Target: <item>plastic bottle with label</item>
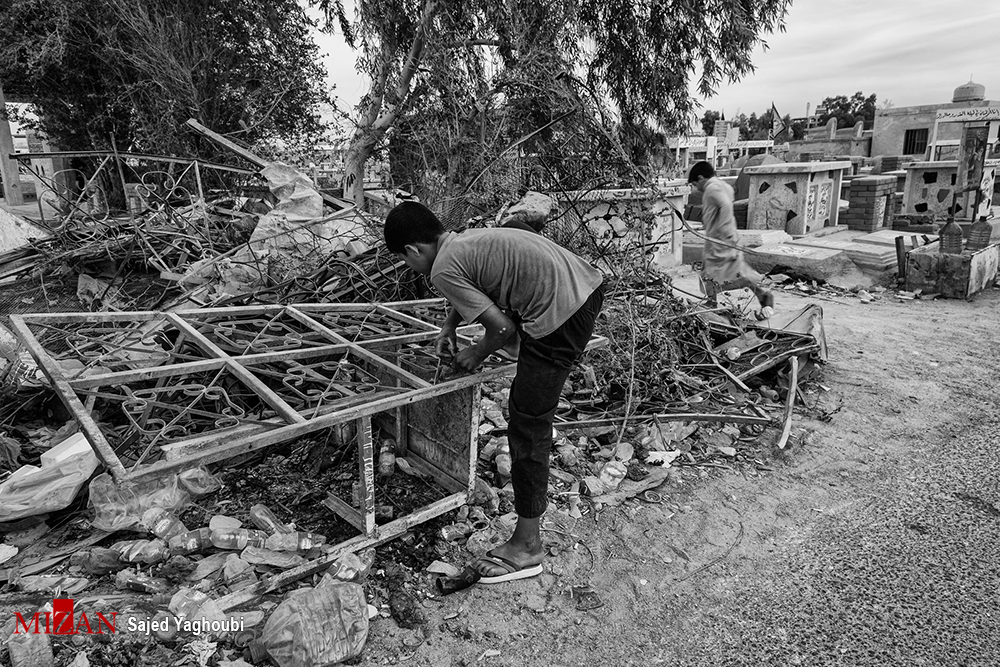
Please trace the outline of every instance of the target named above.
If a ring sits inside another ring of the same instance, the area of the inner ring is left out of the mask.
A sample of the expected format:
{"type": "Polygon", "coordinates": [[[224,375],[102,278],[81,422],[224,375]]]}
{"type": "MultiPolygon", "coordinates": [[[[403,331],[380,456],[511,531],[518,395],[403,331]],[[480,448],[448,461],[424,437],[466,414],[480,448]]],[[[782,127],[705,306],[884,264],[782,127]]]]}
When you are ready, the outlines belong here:
{"type": "Polygon", "coordinates": [[[395,454],[396,442],[390,438],[385,438],[381,444],[378,462],[378,477],[385,478],[391,477],[395,470],[395,454]]]}
{"type": "Polygon", "coordinates": [[[255,504],[250,508],[249,517],[252,523],[258,528],[272,534],[281,533],[290,533],[294,531],[280,521],[270,508],[262,504],[255,504]]]}
{"type": "Polygon", "coordinates": [[[211,542],[216,547],[222,549],[242,550],[248,546],[263,547],[268,536],[264,531],[247,529],[213,529],[211,532],[211,542]]]}
{"type": "Polygon", "coordinates": [[[285,552],[295,551],[296,552],[305,552],[325,544],[326,540],[325,536],[306,532],[295,532],[291,533],[279,533],[268,537],[265,542],[264,548],[274,551],[285,552]]]}
{"type": "Polygon", "coordinates": [[[169,554],[167,543],[160,539],[152,540],[132,540],[115,543],[111,548],[119,552],[121,561],[128,563],[138,563],[153,564],[166,559],[169,554]]]}
{"type": "Polygon", "coordinates": [[[188,531],[187,527],[171,512],[161,507],[152,507],[145,511],[142,516],[141,523],[145,528],[159,538],[167,540],[174,536],[188,531]]]}
{"type": "Polygon", "coordinates": [[[213,546],[212,539],[212,530],[209,528],[200,528],[175,535],[168,540],[168,547],[172,555],[186,555],[202,551],[213,546]]]}

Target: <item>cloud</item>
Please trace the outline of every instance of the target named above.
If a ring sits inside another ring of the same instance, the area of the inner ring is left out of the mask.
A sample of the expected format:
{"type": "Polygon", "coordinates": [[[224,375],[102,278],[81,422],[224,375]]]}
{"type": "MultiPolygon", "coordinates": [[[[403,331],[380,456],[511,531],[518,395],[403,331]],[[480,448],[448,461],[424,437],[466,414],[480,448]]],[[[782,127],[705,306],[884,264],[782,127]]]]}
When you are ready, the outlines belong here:
{"type": "Polygon", "coordinates": [[[806,102],[814,107],[826,97],[861,92],[892,100],[895,106],[930,104],[950,101],[953,89],[971,77],[987,87],[987,96],[1000,100],[1000,70],[996,50],[1000,5],[985,10],[979,0],[951,0],[946,3],[930,0],[844,0],[836,3],[813,0],[796,0],[787,17],[787,32],[766,37],[771,48],[755,52],[756,73],[737,84],[721,86],[717,97],[702,101],[705,108],[748,113],[765,111],[773,100],[781,114],[804,115],[806,102]]]}

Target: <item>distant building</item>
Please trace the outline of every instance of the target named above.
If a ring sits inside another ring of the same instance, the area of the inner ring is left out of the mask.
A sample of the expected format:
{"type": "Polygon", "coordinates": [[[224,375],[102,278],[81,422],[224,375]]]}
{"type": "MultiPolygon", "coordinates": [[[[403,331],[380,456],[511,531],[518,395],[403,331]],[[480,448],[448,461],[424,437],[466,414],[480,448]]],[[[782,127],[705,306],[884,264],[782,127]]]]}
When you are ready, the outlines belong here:
{"type": "Polygon", "coordinates": [[[1000,102],[987,100],[984,86],[970,81],[955,89],[951,103],[923,105],[876,110],[871,156],[903,156],[918,160],[939,160],[956,159],[962,132],[962,123],[938,123],[936,142],[934,136],[935,122],[939,110],[1000,106],[1000,102]]]}

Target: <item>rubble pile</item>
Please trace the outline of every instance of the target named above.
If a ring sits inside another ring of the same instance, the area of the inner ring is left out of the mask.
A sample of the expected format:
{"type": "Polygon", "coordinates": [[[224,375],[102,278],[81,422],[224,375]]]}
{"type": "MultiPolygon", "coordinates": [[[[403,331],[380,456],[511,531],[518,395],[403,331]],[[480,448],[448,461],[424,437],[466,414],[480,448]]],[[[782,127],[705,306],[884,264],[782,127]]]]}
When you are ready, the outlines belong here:
{"type": "MultiPolygon", "coordinates": [[[[393,430],[369,421],[367,434],[348,421],[241,453],[122,484],[120,473],[171,439],[192,436],[193,457],[220,432],[257,417],[253,437],[321,415],[322,396],[336,388],[351,407],[363,406],[366,394],[390,401],[405,379],[428,397],[453,377],[427,349],[446,311],[439,302],[408,303],[389,314],[372,304],[428,297],[424,284],[377,244],[377,221],[349,208],[328,211],[331,201],[291,167],[275,164],[262,168],[270,189],[258,199],[226,193],[194,198],[167,187],[117,217],[76,208],[54,227],[52,237],[0,257],[0,277],[63,278],[87,314],[39,335],[40,347],[67,377],[57,391],[71,395],[94,422],[81,426],[54,396],[54,379],[42,372],[15,336],[0,332],[0,580],[3,591],[29,595],[41,614],[54,611],[37,601],[73,596],[80,614],[118,614],[117,623],[145,632],[118,645],[116,657],[98,636],[21,638],[10,621],[0,627],[0,642],[13,664],[67,664],[66,655],[79,654],[75,664],[273,664],[295,667],[352,661],[363,651],[371,624],[390,617],[401,629],[404,648],[421,644],[427,620],[420,601],[454,593],[476,582],[466,564],[508,538],[515,524],[506,415],[512,365],[492,359],[482,382],[458,387],[482,398],[462,447],[476,455],[462,462],[468,486],[441,461],[402,454],[393,439],[411,430],[444,457],[462,429],[437,432],[433,421],[399,419],[393,430]],[[357,366],[313,351],[338,344],[302,324],[312,316],[354,343],[370,335],[389,342],[355,349],[357,366]],[[121,470],[104,471],[83,433],[89,428],[108,434],[121,470]],[[428,507],[434,508],[376,548],[358,547],[358,540],[428,507]],[[172,312],[175,338],[151,335],[159,314],[133,323],[131,310],[172,312]],[[367,304],[363,312],[284,311],[287,304],[367,304]],[[363,362],[387,360],[401,371],[390,379],[363,371],[363,362]],[[128,287],[150,274],[161,288],[138,298],[128,287]],[[208,355],[196,356],[191,336],[211,338],[208,355]],[[267,357],[248,367],[232,360],[256,354],[267,357]],[[208,313],[204,322],[189,313],[202,307],[227,308],[208,313]],[[121,402],[122,414],[101,413],[111,399],[121,402]],[[301,399],[284,413],[277,407],[290,395],[301,399]],[[182,399],[188,403],[175,419],[170,404],[182,399]],[[184,423],[197,423],[200,430],[182,433],[184,423]],[[307,375],[319,388],[300,388],[307,375]],[[335,366],[349,374],[325,376],[335,366]]],[[[826,353],[821,310],[812,306],[779,322],[750,322],[732,307],[707,309],[675,296],[669,280],[627,271],[608,282],[605,307],[594,333],[608,344],[591,351],[567,382],[555,417],[548,519],[564,526],[630,501],[663,502],[662,484],[685,468],[752,466],[763,470],[769,452],[809,433],[791,433],[793,409],[824,390],[817,378],[826,353]]],[[[579,589],[580,609],[601,605],[593,591],[579,589]]],[[[457,402],[434,404],[439,418],[457,420],[446,407],[468,405],[457,402]]],[[[574,548],[572,532],[548,529],[563,536],[560,548],[574,548]]]]}

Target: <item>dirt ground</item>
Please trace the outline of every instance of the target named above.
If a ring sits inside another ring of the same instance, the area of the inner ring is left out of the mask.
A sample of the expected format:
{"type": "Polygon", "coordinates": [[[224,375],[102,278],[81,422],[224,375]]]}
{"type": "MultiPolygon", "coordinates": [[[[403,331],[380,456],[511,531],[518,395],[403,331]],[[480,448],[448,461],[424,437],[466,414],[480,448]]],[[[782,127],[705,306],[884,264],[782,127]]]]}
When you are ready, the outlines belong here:
{"type": "MultiPolygon", "coordinates": [[[[945,456],[950,434],[990,413],[1000,360],[997,330],[1000,289],[990,289],[971,302],[951,300],[900,300],[889,292],[867,305],[852,296],[820,299],[778,292],[779,309],[796,309],[812,301],[822,306],[830,355],[822,383],[829,391],[807,397],[837,412],[828,423],[797,414],[793,426],[808,433],[787,451],[772,451],[762,460],[728,468],[685,468],[661,488],[662,505],[636,500],[579,521],[551,515],[546,535],[559,555],[548,560],[541,578],[491,587],[478,586],[426,604],[432,631],[416,649],[413,632],[375,624],[361,664],[570,666],[575,665],[710,665],[742,664],[809,665],[860,664],[842,660],[845,649],[821,646],[811,657],[780,651],[768,661],[754,658],[740,627],[741,591],[770,589],[778,583],[769,578],[824,536],[824,527],[875,504],[898,485],[899,478],[934,456],[945,456]]],[[[908,665],[985,664],[945,659],[872,663],[908,665]]],[[[794,610],[799,600],[780,601],[794,610]]],[[[994,616],[991,632],[1000,628],[994,616]]],[[[918,588],[919,580],[903,583],[918,588]]],[[[755,619],[767,629],[767,619],[755,619]]]]}
{"type": "MultiPolygon", "coordinates": [[[[951,300],[901,300],[890,290],[868,305],[853,296],[798,296],[788,291],[777,292],[778,309],[796,310],[809,303],[822,305],[830,358],[820,381],[826,389],[806,396],[814,409],[799,408],[793,422],[796,435],[786,451],[768,450],[725,465],[679,467],[649,500],[639,498],[577,520],[557,511],[546,515],[544,535],[551,554],[540,578],[494,586],[478,586],[443,597],[423,599],[422,610],[428,620],[422,629],[405,629],[383,616],[372,621],[368,642],[356,665],[510,666],[631,665],[852,665],[833,643],[809,655],[798,654],[786,628],[745,617],[760,606],[746,592],[777,590],[790,565],[808,557],[812,548],[830,538],[828,528],[847,517],[871,510],[923,461],[946,455],[949,434],[978,420],[989,410],[1000,362],[998,336],[1000,289],[989,289],[971,302],[951,300]],[[777,646],[768,660],[759,659],[758,639],[777,646]],[[813,418],[818,414],[833,414],[827,421],[813,418]]],[[[147,655],[120,663],[179,664],[171,655],[147,655]]],[[[902,661],[879,664],[972,665],[989,662],[902,661]]],[[[690,273],[675,278],[675,285],[695,291],[690,273]]],[[[799,600],[783,599],[778,602],[794,612],[799,600]]],[[[62,652],[57,664],[68,664],[68,652],[62,652]]]]}

